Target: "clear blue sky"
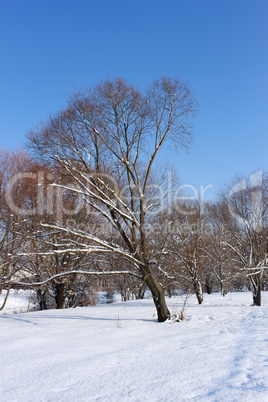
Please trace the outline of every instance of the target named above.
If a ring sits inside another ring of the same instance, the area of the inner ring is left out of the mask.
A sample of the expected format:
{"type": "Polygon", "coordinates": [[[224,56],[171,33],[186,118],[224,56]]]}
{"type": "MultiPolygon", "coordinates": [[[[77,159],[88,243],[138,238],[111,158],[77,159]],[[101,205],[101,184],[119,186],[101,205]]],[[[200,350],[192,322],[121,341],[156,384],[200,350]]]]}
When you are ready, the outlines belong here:
{"type": "Polygon", "coordinates": [[[169,155],[183,181],[195,186],[213,184],[212,196],[226,182],[232,179],[238,172],[246,176],[259,169],[267,169],[268,129],[268,0],[71,0],[0,0],[0,148],[16,149],[23,146],[26,132],[66,105],[66,97],[72,92],[74,87],[89,87],[102,78],[121,76],[142,87],[152,80],[162,75],[178,76],[187,81],[198,101],[200,109],[198,118],[194,122],[194,142],[190,154],[169,155]]]}

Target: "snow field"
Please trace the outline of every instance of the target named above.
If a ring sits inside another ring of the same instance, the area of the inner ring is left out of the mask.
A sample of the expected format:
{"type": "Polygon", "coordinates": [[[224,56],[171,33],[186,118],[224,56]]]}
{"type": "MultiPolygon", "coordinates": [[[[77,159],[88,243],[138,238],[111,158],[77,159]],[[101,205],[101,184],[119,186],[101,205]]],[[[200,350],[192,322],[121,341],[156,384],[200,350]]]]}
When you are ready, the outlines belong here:
{"type": "MultiPolygon", "coordinates": [[[[5,402],[22,401],[162,401],[268,401],[268,295],[263,291],[263,307],[251,307],[251,293],[244,293],[230,293],[223,298],[218,294],[206,295],[204,305],[198,306],[194,295],[188,300],[185,313],[187,319],[179,323],[157,323],[152,300],[143,300],[64,310],[53,310],[1,315],[0,352],[1,385],[0,400],[5,402]]],[[[180,296],[168,300],[171,313],[179,312],[183,302],[180,296]]]]}

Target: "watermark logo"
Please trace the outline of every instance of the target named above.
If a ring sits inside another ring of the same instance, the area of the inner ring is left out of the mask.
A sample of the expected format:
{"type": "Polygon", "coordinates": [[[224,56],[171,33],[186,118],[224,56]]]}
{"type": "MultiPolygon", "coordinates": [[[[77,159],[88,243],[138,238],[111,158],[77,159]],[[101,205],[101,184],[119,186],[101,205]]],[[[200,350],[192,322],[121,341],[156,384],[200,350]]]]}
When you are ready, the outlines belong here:
{"type": "MultiPolygon", "coordinates": [[[[99,215],[104,207],[112,207],[121,209],[127,215],[133,207],[138,206],[143,196],[138,188],[135,189],[134,200],[129,185],[122,185],[115,177],[104,174],[97,177],[84,177],[84,182],[73,179],[64,183],[50,172],[40,171],[34,173],[30,172],[18,173],[9,180],[5,191],[6,201],[11,211],[17,215],[30,216],[38,215],[43,216],[47,215],[55,218],[57,222],[61,222],[65,219],[75,218],[80,212],[84,211],[85,215],[99,215]]],[[[171,172],[167,173],[165,185],[154,183],[147,186],[144,201],[144,208],[146,215],[152,217],[164,211],[170,215],[174,209],[179,215],[194,215],[199,208],[201,217],[204,211],[206,194],[213,186],[212,184],[205,186],[201,185],[199,189],[192,185],[186,184],[175,186],[171,172]],[[189,205],[195,205],[196,209],[192,209],[189,205]]]]}

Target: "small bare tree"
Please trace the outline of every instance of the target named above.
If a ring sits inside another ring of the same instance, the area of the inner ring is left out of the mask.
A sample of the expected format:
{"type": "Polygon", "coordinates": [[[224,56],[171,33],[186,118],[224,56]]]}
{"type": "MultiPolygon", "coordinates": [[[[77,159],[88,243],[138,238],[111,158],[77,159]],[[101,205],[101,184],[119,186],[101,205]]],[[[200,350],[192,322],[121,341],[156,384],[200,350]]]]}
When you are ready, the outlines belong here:
{"type": "Polygon", "coordinates": [[[224,246],[229,248],[230,252],[236,255],[237,266],[246,273],[247,278],[249,279],[253,296],[253,305],[261,306],[261,294],[262,280],[265,270],[268,266],[268,232],[267,228],[268,210],[268,182],[266,177],[263,177],[263,172],[258,172],[261,174],[254,174],[251,176],[252,186],[247,185],[246,180],[237,178],[234,185],[232,185],[228,192],[228,196],[224,193],[222,198],[229,211],[229,216],[221,221],[228,231],[228,238],[223,243],[224,246]]]}
{"type": "Polygon", "coordinates": [[[215,287],[220,289],[223,296],[234,286],[237,281],[240,282],[243,277],[242,273],[239,271],[237,262],[237,255],[226,244],[226,242],[232,243],[232,237],[229,230],[227,229],[230,223],[230,216],[227,203],[221,202],[215,202],[206,204],[205,212],[208,229],[204,238],[204,244],[203,251],[208,263],[209,267],[208,271],[214,278],[215,287]]]}
{"type": "Polygon", "coordinates": [[[163,276],[170,280],[170,285],[173,283],[187,288],[192,287],[200,305],[203,301],[202,278],[206,268],[203,250],[203,222],[200,213],[200,205],[191,203],[181,203],[178,208],[174,207],[172,212],[168,216],[164,217],[165,225],[159,227],[158,238],[158,244],[161,244],[161,239],[165,239],[165,242],[162,241],[162,246],[158,251],[159,264],[162,268],[163,276]]]}
{"type": "MultiPolygon", "coordinates": [[[[26,172],[29,168],[30,164],[30,160],[25,151],[9,152],[11,151],[0,151],[0,292],[3,287],[8,288],[11,278],[16,276],[22,265],[13,257],[21,251],[21,248],[25,240],[20,228],[25,217],[23,213],[19,215],[14,212],[7,201],[7,197],[10,180],[23,172],[26,172]]],[[[28,203],[27,195],[22,186],[17,183],[14,186],[14,194],[11,203],[19,205],[23,203],[28,203]]]]}

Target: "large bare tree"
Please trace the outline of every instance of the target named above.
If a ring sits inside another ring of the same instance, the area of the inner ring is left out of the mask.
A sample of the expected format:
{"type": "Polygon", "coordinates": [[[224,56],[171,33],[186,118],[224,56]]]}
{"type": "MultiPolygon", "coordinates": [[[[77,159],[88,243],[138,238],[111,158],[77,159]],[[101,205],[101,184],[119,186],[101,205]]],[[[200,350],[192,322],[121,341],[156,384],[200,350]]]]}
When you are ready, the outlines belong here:
{"type": "MultiPolygon", "coordinates": [[[[119,78],[114,80],[101,82],[92,89],[77,93],[70,99],[68,107],[31,132],[28,136],[30,148],[36,157],[52,164],[61,165],[72,178],[72,185],[62,185],[66,191],[70,190],[77,195],[77,203],[81,206],[81,199],[102,224],[102,230],[97,233],[90,227],[85,230],[75,227],[71,228],[59,221],[49,227],[71,234],[77,238],[77,253],[97,255],[118,255],[128,271],[145,283],[151,291],[157,311],[158,321],[165,321],[169,316],[162,287],[155,273],[148,248],[148,232],[153,219],[153,215],[163,192],[157,190],[158,182],[154,180],[156,159],[160,151],[168,144],[174,148],[187,147],[191,140],[191,128],[190,121],[196,111],[196,102],[190,90],[186,84],[177,79],[165,78],[155,81],[143,92],[119,78]]],[[[57,253],[66,253],[66,247],[57,248],[57,253]]]]}

